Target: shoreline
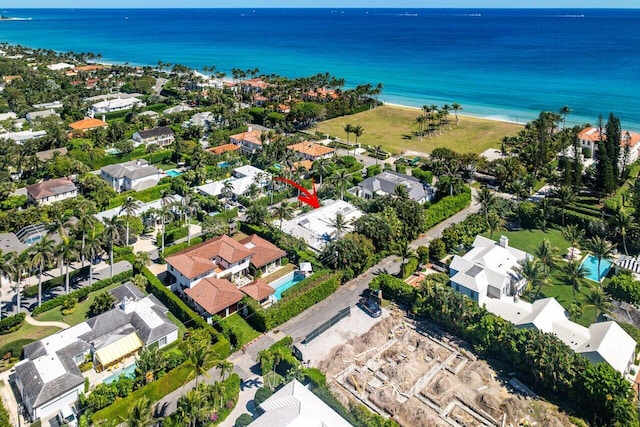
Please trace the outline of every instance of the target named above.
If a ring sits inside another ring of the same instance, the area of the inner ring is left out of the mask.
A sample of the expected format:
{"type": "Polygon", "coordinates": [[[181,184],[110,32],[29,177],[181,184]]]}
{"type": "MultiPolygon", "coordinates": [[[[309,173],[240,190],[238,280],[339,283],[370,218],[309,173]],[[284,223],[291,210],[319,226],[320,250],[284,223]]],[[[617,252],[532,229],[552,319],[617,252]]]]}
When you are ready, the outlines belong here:
{"type": "MultiPolygon", "coordinates": [[[[474,115],[472,114],[458,112],[457,115],[460,117],[466,117],[494,121],[513,124],[519,125],[524,127],[525,123],[517,121],[500,118],[489,116],[474,115]]],[[[383,102],[383,105],[397,108],[410,109],[410,110],[423,111],[421,108],[407,105],[389,102],[383,102]]]]}

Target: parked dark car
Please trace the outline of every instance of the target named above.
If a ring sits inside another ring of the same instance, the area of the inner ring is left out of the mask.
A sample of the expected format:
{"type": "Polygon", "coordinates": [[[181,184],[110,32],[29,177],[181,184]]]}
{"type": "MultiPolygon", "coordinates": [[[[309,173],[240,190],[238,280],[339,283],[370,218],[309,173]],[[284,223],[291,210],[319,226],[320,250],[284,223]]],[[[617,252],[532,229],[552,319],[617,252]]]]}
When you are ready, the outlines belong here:
{"type": "Polygon", "coordinates": [[[363,311],[372,317],[376,318],[380,316],[382,313],[381,309],[377,302],[373,299],[369,297],[362,297],[359,302],[358,305],[363,311]]]}

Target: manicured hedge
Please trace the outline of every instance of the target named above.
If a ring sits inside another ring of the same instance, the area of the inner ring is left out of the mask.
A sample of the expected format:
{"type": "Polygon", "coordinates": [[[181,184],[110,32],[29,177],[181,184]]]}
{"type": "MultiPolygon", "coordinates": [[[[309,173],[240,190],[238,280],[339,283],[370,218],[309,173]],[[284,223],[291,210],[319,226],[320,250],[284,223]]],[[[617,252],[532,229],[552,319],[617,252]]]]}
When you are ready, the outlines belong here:
{"type": "MultiPolygon", "coordinates": [[[[69,295],[76,298],[79,301],[86,299],[89,293],[97,291],[109,286],[115,283],[122,282],[132,277],[133,274],[132,269],[124,272],[117,274],[112,277],[94,282],[93,285],[89,286],[70,292],[69,295]]],[[[68,295],[61,295],[45,302],[40,307],[36,307],[31,314],[35,316],[42,313],[62,305],[68,295]]]]}
{"type": "Polygon", "coordinates": [[[316,286],[287,299],[284,299],[266,309],[262,308],[259,303],[251,298],[245,297],[242,305],[246,305],[248,313],[246,320],[253,328],[261,332],[265,332],[274,328],[280,325],[314,305],[323,300],[336,291],[340,285],[340,273],[334,273],[316,286]]]}
{"type": "Polygon", "coordinates": [[[165,258],[178,252],[200,243],[204,241],[203,237],[196,237],[191,239],[191,245],[188,245],[188,242],[182,242],[165,248],[164,253],[165,258]]]}
{"type": "Polygon", "coordinates": [[[27,314],[23,313],[19,313],[11,316],[6,317],[0,321],[0,334],[4,334],[12,332],[21,326],[27,314]]]}
{"type": "Polygon", "coordinates": [[[309,277],[302,280],[290,288],[282,292],[282,299],[288,299],[306,291],[311,288],[317,286],[321,282],[327,279],[328,275],[333,274],[328,270],[319,270],[309,277]]]}
{"type": "MultiPolygon", "coordinates": [[[[172,243],[182,238],[187,237],[188,233],[188,230],[186,226],[182,226],[166,230],[165,237],[165,245],[172,243]]],[[[162,234],[160,231],[156,236],[156,242],[162,242],[162,234]]]]}
{"type": "Polygon", "coordinates": [[[220,334],[215,331],[201,316],[196,313],[183,301],[169,289],[161,283],[159,279],[145,267],[142,270],[143,275],[147,278],[147,292],[151,293],[163,303],[171,313],[175,316],[184,324],[190,327],[203,328],[210,332],[212,336],[216,341],[212,349],[221,359],[227,357],[230,351],[230,346],[228,341],[220,334]]]}
{"type": "Polygon", "coordinates": [[[4,406],[1,400],[0,401],[0,427],[12,427],[12,425],[10,422],[9,414],[5,407],[4,406]]]}
{"type": "Polygon", "coordinates": [[[446,196],[437,202],[430,205],[425,209],[425,228],[429,229],[437,224],[459,212],[470,204],[471,200],[471,191],[467,186],[464,192],[453,196],[446,196]]]}
{"type": "Polygon", "coordinates": [[[419,262],[418,258],[414,257],[410,257],[404,265],[403,263],[402,270],[402,278],[406,278],[410,276],[417,270],[419,263],[419,262]]]}
{"type": "MultiPolygon", "coordinates": [[[[65,285],[66,275],[62,274],[63,275],[42,282],[42,292],[56,287],[65,285]]],[[[69,282],[72,283],[74,277],[79,275],[82,277],[86,277],[89,273],[89,265],[76,270],[69,270],[69,282]]],[[[38,285],[32,285],[24,288],[22,292],[24,298],[31,298],[37,296],[38,292],[38,285]]]]}

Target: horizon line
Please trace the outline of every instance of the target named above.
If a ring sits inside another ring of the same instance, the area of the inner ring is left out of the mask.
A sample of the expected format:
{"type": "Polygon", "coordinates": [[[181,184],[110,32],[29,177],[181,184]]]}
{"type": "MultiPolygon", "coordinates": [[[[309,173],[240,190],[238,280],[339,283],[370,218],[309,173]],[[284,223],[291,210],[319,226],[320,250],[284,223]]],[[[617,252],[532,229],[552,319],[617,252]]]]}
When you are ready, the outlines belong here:
{"type": "Polygon", "coordinates": [[[499,7],[495,6],[471,7],[389,7],[385,6],[375,7],[355,7],[307,6],[285,7],[281,6],[275,7],[264,6],[256,7],[247,6],[243,7],[219,6],[215,7],[182,7],[178,6],[166,7],[141,6],[131,7],[114,7],[100,6],[92,7],[88,6],[76,7],[50,6],[52,7],[12,7],[0,8],[6,10],[40,10],[57,9],[78,10],[101,9],[124,10],[149,9],[190,9],[197,10],[226,9],[247,10],[290,9],[322,9],[345,10],[374,10],[378,9],[387,10],[395,9],[410,10],[481,10],[582,10],[586,9],[593,10],[640,10],[640,7],[595,7],[591,6],[573,7],[538,7],[534,6],[522,7],[499,7]]]}

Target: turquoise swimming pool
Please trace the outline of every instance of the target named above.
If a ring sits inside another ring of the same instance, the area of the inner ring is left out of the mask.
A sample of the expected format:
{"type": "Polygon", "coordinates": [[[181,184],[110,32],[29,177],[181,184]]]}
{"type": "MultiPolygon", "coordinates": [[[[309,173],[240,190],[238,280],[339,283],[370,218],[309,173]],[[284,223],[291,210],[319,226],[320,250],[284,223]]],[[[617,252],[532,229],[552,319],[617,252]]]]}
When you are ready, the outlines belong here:
{"type": "Polygon", "coordinates": [[[608,273],[612,265],[611,261],[603,258],[600,263],[600,270],[598,275],[598,258],[590,254],[585,257],[582,263],[583,266],[589,270],[589,272],[586,277],[586,278],[595,282],[600,282],[608,273]]]}
{"type": "Polygon", "coordinates": [[[121,375],[124,375],[128,377],[133,378],[135,374],[136,364],[134,363],[122,369],[118,370],[113,374],[103,380],[104,385],[105,384],[109,384],[118,380],[121,375]]]}
{"type": "Polygon", "coordinates": [[[224,161],[222,162],[220,162],[216,165],[221,168],[226,168],[230,166],[230,164],[228,162],[224,161]]]}
{"type": "Polygon", "coordinates": [[[275,291],[274,295],[277,300],[280,300],[282,297],[282,293],[304,279],[304,274],[297,272],[292,272],[288,274],[269,284],[275,291]]]}
{"type": "Polygon", "coordinates": [[[173,178],[174,177],[180,176],[182,173],[179,171],[175,169],[170,169],[172,170],[168,170],[164,172],[169,176],[173,178]]]}

